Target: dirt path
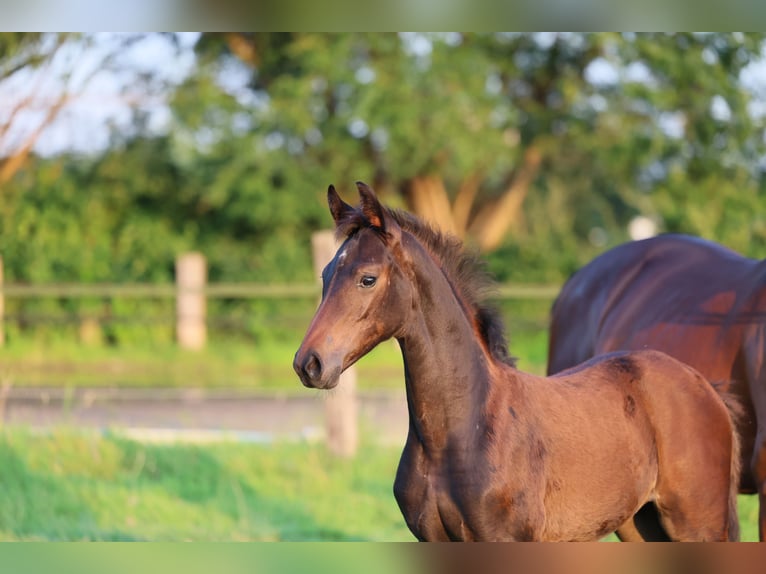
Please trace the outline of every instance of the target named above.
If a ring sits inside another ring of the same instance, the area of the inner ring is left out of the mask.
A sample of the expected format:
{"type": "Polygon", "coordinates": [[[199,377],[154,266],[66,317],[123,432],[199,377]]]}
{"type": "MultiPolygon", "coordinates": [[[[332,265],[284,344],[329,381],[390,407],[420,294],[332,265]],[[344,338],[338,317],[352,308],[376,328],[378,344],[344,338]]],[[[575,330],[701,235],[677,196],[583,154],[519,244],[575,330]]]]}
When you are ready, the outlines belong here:
{"type": "MultiPolygon", "coordinates": [[[[164,389],[81,389],[77,390],[19,388],[10,390],[1,406],[3,424],[22,425],[38,429],[62,425],[101,430],[115,429],[144,440],[214,440],[223,436],[245,441],[262,442],[284,439],[321,439],[324,435],[324,395],[318,392],[301,395],[283,395],[237,392],[164,389]]],[[[407,426],[406,400],[403,392],[359,393],[358,400],[360,433],[384,444],[404,444],[407,426]]]]}

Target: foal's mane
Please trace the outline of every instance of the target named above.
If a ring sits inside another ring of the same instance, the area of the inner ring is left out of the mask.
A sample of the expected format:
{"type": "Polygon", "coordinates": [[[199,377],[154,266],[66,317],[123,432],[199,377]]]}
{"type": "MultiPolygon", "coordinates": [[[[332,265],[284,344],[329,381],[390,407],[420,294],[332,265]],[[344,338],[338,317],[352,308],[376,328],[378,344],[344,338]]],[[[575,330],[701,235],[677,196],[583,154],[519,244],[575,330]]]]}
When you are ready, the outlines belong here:
{"type": "MultiPolygon", "coordinates": [[[[462,241],[453,235],[440,232],[419,218],[405,211],[392,209],[381,206],[387,218],[393,219],[404,232],[409,232],[436,260],[452,287],[473,315],[473,320],[481,337],[493,358],[514,367],[516,359],[509,355],[504,323],[497,308],[486,301],[496,284],[486,269],[486,264],[475,252],[466,249],[462,241]]],[[[349,237],[361,229],[370,228],[378,232],[385,242],[386,236],[384,231],[372,225],[358,207],[347,213],[344,218],[338,225],[336,232],[339,237],[349,237]]]]}

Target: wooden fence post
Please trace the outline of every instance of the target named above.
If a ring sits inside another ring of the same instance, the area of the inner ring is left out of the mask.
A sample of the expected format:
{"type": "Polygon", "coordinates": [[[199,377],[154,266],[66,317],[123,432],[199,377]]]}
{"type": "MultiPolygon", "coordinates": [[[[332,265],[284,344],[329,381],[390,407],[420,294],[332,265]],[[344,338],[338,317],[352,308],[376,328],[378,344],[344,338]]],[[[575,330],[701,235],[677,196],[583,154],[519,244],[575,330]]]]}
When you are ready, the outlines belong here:
{"type": "MultiPolygon", "coordinates": [[[[351,457],[357,452],[358,440],[356,386],[356,371],[354,367],[349,367],[341,376],[337,387],[327,394],[325,400],[325,425],[328,449],[334,454],[343,457],[351,457]]],[[[334,256],[337,246],[332,231],[321,231],[313,234],[311,239],[315,276],[319,277],[324,267],[334,256]]]]}
{"type": "Polygon", "coordinates": [[[176,335],[179,346],[184,349],[197,350],[204,348],[206,341],[206,303],[204,290],[206,285],[207,277],[206,260],[201,253],[192,252],[179,255],[176,260],[176,287],[177,291],[176,306],[176,335]]]}

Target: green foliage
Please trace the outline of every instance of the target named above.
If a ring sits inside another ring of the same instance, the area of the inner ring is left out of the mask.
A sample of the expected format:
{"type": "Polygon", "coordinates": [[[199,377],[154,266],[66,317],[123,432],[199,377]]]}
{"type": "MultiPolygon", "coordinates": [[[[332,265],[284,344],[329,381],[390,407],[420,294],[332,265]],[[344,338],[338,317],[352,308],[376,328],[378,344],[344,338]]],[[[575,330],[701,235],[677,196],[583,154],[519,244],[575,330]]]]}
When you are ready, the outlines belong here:
{"type": "MultiPolygon", "coordinates": [[[[312,202],[327,182],[335,182],[345,191],[356,178],[373,181],[391,205],[407,205],[407,181],[433,172],[442,177],[453,200],[462,181],[471,174],[483,174],[474,212],[504,191],[525,149],[536,147],[543,155],[543,166],[524,202],[523,217],[508,235],[506,252],[524,253],[503,263],[498,253],[491,258],[500,276],[534,280],[561,280],[606,247],[628,240],[627,225],[638,214],[658,221],[660,231],[680,231],[708,236],[751,254],[764,253],[764,222],[752,214],[762,212],[763,118],[748,111],[754,98],[740,80],[744,68],[760,57],[763,35],[723,34],[257,34],[250,38],[256,57],[252,68],[234,57],[223,36],[204,36],[197,50],[209,78],[233,69],[245,80],[230,90],[227,102],[238,101],[238,112],[219,107],[222,116],[241,117],[244,110],[252,129],[234,137],[256,151],[277,182],[300,169],[300,179],[290,186],[290,193],[312,202]]],[[[178,107],[180,125],[190,124],[194,108],[186,114],[178,107]]]]}
{"type": "Polygon", "coordinates": [[[183,236],[172,229],[166,220],[143,209],[143,190],[148,188],[146,179],[160,176],[139,155],[133,168],[136,172],[129,178],[125,170],[116,177],[106,158],[102,164],[66,158],[38,162],[34,169],[26,169],[4,191],[6,200],[0,209],[0,243],[7,280],[22,282],[113,282],[170,280],[172,276],[172,262],[180,249],[188,248],[183,236]]]}
{"type": "MultiPolygon", "coordinates": [[[[742,74],[762,56],[763,34],[258,34],[237,36],[250,49],[243,56],[230,34],[203,34],[195,47],[196,67],[184,82],[166,91],[172,115],[165,134],[147,131],[138,112],[135,132],[115,135],[113,147],[94,157],[66,156],[35,160],[3,187],[0,205],[0,246],[8,282],[171,282],[176,255],[187,250],[201,251],[208,257],[210,281],[313,281],[309,244],[311,232],[331,225],[324,198],[327,185],[333,182],[350,199],[355,179],[371,182],[390,206],[408,207],[413,177],[438,175],[454,202],[463,183],[473,176],[480,182],[470,214],[476,215],[506,193],[527,150],[536,149],[543,159],[503,244],[488,256],[491,270],[503,281],[559,282],[604,249],[629,239],[627,225],[638,214],[656,221],[660,230],[704,235],[758,258],[766,251],[764,114],[751,113],[756,96],[743,85],[742,74]]],[[[229,302],[215,303],[216,312],[231,313],[240,331],[255,340],[286,331],[257,324],[260,317],[290,311],[285,307],[229,302]]],[[[34,302],[9,302],[16,315],[44,315],[56,309],[71,315],[97,314],[110,303],[34,302]]],[[[25,47],[68,41],[67,36],[0,35],[2,62],[40,63],[20,59],[25,47]]],[[[150,330],[125,320],[104,336],[106,341],[167,340],[165,327],[150,330]]],[[[147,316],[169,312],[161,303],[111,303],[115,316],[147,316]]],[[[23,321],[10,326],[12,335],[32,329],[23,321]]]]}

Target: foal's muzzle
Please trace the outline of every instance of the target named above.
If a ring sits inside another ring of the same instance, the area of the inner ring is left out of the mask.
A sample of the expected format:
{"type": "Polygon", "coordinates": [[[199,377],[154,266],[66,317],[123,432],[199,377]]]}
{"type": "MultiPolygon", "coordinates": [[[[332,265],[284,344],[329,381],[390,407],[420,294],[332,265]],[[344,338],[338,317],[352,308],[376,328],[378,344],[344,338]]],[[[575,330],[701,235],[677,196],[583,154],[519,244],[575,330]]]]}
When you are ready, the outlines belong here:
{"type": "Polygon", "coordinates": [[[309,349],[304,351],[301,347],[296,353],[293,363],[293,367],[304,386],[311,388],[328,389],[335,387],[338,383],[341,370],[340,366],[334,367],[325,364],[320,356],[316,351],[309,349]]]}

